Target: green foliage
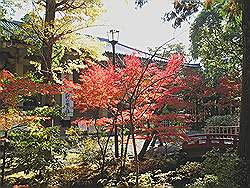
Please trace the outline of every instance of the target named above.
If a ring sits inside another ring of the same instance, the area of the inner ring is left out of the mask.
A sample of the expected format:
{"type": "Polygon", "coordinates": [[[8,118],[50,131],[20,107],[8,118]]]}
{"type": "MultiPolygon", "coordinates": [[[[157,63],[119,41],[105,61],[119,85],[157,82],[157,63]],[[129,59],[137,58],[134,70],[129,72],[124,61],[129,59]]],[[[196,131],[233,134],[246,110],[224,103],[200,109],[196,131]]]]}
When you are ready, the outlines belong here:
{"type": "MultiPolygon", "coordinates": [[[[176,173],[173,171],[168,171],[170,170],[174,170],[178,164],[181,160],[177,161],[177,159],[181,157],[179,156],[174,156],[166,158],[164,157],[160,159],[161,158],[148,158],[143,161],[140,161],[139,166],[139,172],[140,174],[138,179],[139,181],[139,186],[142,187],[169,187],[171,182],[175,182],[170,178],[172,177],[172,173],[176,173]]],[[[135,161],[131,160],[132,161],[128,161],[128,164],[125,172],[127,172],[122,176],[117,177],[119,178],[112,177],[108,177],[111,179],[100,179],[99,183],[107,187],[136,187],[136,166],[135,161]]],[[[185,173],[187,172],[182,172],[185,173]]]]}
{"type": "Polygon", "coordinates": [[[209,126],[238,126],[239,124],[239,115],[224,115],[222,116],[213,116],[207,119],[206,120],[206,125],[209,126]]]}
{"type": "MultiPolygon", "coordinates": [[[[140,161],[139,164],[139,172],[142,173],[146,173],[150,171],[159,170],[166,172],[170,170],[174,170],[175,169],[177,165],[177,161],[174,159],[170,157],[164,157],[166,156],[162,157],[148,158],[143,161],[140,161]]],[[[130,162],[132,163],[128,164],[128,170],[134,172],[136,171],[136,166],[135,162],[130,162]]]]}
{"type": "Polygon", "coordinates": [[[62,110],[63,107],[62,107],[58,105],[54,106],[47,106],[37,107],[33,110],[27,111],[26,114],[29,115],[34,115],[40,117],[46,117],[57,118],[62,119],[64,116],[61,110],[62,110]]]}
{"type": "Polygon", "coordinates": [[[219,186],[218,177],[213,175],[206,175],[202,178],[200,178],[196,179],[194,183],[186,187],[191,188],[219,188],[219,186]]]}
{"type": "Polygon", "coordinates": [[[91,188],[92,187],[97,187],[95,186],[96,184],[95,183],[99,177],[98,178],[99,172],[90,165],[69,165],[62,168],[56,170],[51,173],[50,176],[49,185],[52,187],[60,187],[64,188],[73,187],[78,184],[80,184],[82,188],[83,186],[84,188],[87,183],[87,185],[92,184],[91,188]]]}
{"type": "Polygon", "coordinates": [[[225,5],[216,1],[210,10],[203,10],[198,16],[195,20],[191,27],[191,31],[190,36],[192,44],[191,47],[191,52],[194,59],[199,59],[205,68],[205,72],[208,77],[217,78],[222,75],[227,74],[238,76],[238,72],[241,70],[242,54],[243,56],[242,45],[242,39],[241,18],[237,19],[237,21],[231,21],[228,17],[223,8],[225,5]]]}
{"type": "Polygon", "coordinates": [[[100,152],[100,147],[98,145],[96,140],[92,138],[86,138],[81,141],[82,146],[83,146],[80,152],[80,156],[83,163],[87,164],[89,163],[101,165],[98,163],[101,161],[102,157],[101,150],[100,152]]]}
{"type": "Polygon", "coordinates": [[[241,185],[245,185],[246,178],[246,174],[247,170],[246,171],[245,163],[241,160],[239,156],[236,152],[236,151],[231,150],[233,151],[228,151],[224,153],[217,152],[215,151],[208,152],[205,157],[206,157],[202,164],[204,165],[205,173],[208,174],[213,174],[218,177],[218,187],[240,187],[241,185]]]}
{"type": "MultiPolygon", "coordinates": [[[[51,186],[69,187],[78,184],[83,186],[89,184],[96,185],[96,183],[100,178],[101,174],[103,178],[104,173],[100,170],[103,164],[103,148],[106,142],[106,138],[100,137],[98,139],[96,134],[89,135],[86,131],[78,127],[72,127],[66,130],[66,140],[69,145],[68,154],[66,158],[64,163],[66,166],[60,169],[55,170],[51,173],[50,184],[51,186]]],[[[118,164],[116,160],[112,157],[111,145],[108,145],[107,152],[105,155],[105,166],[106,170],[105,172],[107,176],[114,177],[118,170],[117,169],[118,164]]]]}
{"type": "Polygon", "coordinates": [[[32,82],[37,83],[43,83],[44,81],[44,77],[38,76],[39,74],[36,72],[37,73],[33,72],[29,72],[28,71],[27,76],[32,82]]]}
{"type": "MultiPolygon", "coordinates": [[[[159,169],[158,171],[148,172],[140,174],[138,179],[139,181],[139,187],[150,187],[155,188],[167,187],[171,187],[171,184],[169,183],[168,174],[166,173],[162,173],[159,169]]],[[[119,180],[112,179],[110,180],[105,179],[101,179],[97,182],[100,184],[105,187],[112,187],[125,188],[136,187],[136,174],[134,173],[130,173],[123,177],[122,178],[121,176],[119,180]]]]}
{"type": "Polygon", "coordinates": [[[193,16],[197,13],[202,10],[210,10],[215,8],[219,8],[219,11],[221,15],[227,18],[231,21],[234,21],[239,23],[241,20],[241,12],[240,1],[234,0],[175,0],[173,4],[174,5],[173,10],[169,11],[171,12],[166,12],[164,16],[162,17],[163,21],[173,21],[173,26],[174,28],[181,27],[181,23],[189,21],[192,20],[193,16]]]}
{"type": "MultiPolygon", "coordinates": [[[[101,180],[98,182],[106,187],[121,187],[119,188],[126,187],[136,187],[136,175],[135,173],[131,173],[126,176],[127,177],[122,177],[120,181],[118,180],[119,181],[112,179],[110,180],[104,179],[101,180]]],[[[152,173],[144,173],[139,176],[139,186],[142,187],[153,187],[154,184],[153,175],[152,173]]]]}
{"type": "MultiPolygon", "coordinates": [[[[102,165],[103,149],[105,146],[107,137],[103,137],[97,138],[96,134],[89,135],[88,136],[86,131],[78,127],[72,127],[66,130],[66,138],[71,147],[72,150],[79,154],[79,163],[86,164],[90,164],[100,167],[102,165]]],[[[112,152],[111,148],[112,143],[108,144],[107,150],[105,156],[109,159],[107,160],[112,160],[112,152]]]]}
{"type": "Polygon", "coordinates": [[[16,129],[11,131],[9,137],[10,141],[7,154],[8,162],[8,168],[11,170],[6,174],[11,174],[20,172],[24,172],[26,174],[34,174],[36,178],[41,181],[46,181],[50,170],[58,168],[61,164],[60,160],[66,155],[65,150],[65,143],[60,137],[60,132],[59,127],[50,127],[46,128],[39,128],[41,129],[33,128],[24,128],[16,129]]]}
{"type": "Polygon", "coordinates": [[[168,174],[169,175],[169,179],[172,184],[185,184],[190,182],[190,180],[195,179],[203,175],[204,173],[203,165],[201,163],[197,162],[188,162],[184,165],[182,165],[175,171],[173,171],[168,174]]]}
{"type": "MultiPolygon", "coordinates": [[[[217,151],[212,151],[207,153],[204,161],[200,162],[188,162],[184,165],[182,165],[175,171],[163,172],[160,170],[154,170],[141,173],[139,177],[139,187],[160,187],[169,186],[169,182],[175,187],[203,188],[219,188],[238,187],[246,185],[245,183],[247,170],[245,167],[245,163],[241,161],[235,150],[231,150],[224,153],[221,153],[217,151]]],[[[136,176],[134,172],[132,172],[123,177],[118,180],[113,178],[109,180],[103,179],[99,182],[103,185],[109,187],[113,186],[118,187],[134,187],[136,184],[136,176]]]]}
{"type": "Polygon", "coordinates": [[[6,11],[3,6],[1,2],[0,7],[0,19],[1,19],[5,16],[6,12],[6,11]]]}
{"type": "MultiPolygon", "coordinates": [[[[60,83],[61,80],[57,73],[72,73],[73,70],[77,70],[85,68],[84,61],[87,59],[102,60],[107,59],[102,55],[104,52],[103,47],[99,40],[83,35],[81,31],[94,25],[94,22],[103,11],[103,5],[101,0],[81,1],[83,0],[67,1],[52,0],[44,1],[36,1],[32,2],[24,0],[20,1],[6,0],[2,3],[0,3],[0,18],[7,12],[6,5],[11,9],[16,9],[16,4],[21,4],[28,3],[28,7],[32,7],[32,9],[26,11],[26,15],[23,17],[21,22],[15,22],[9,21],[6,28],[0,27],[0,36],[7,40],[12,40],[19,41],[26,44],[27,51],[28,55],[32,55],[33,64],[37,70],[46,69],[44,68],[50,69],[44,71],[51,71],[54,79],[60,83]],[[46,54],[49,53],[50,58],[49,62],[44,63],[46,54]],[[46,9],[46,7],[52,7],[56,5],[56,9],[46,9]],[[44,48],[45,46],[48,52],[45,53],[44,48]],[[50,15],[56,15],[55,17],[50,15]]],[[[40,72],[43,73],[44,70],[40,72]]]]}
{"type": "Polygon", "coordinates": [[[247,173],[246,165],[239,157],[235,150],[229,150],[224,153],[218,151],[212,150],[206,154],[204,161],[200,162],[201,163],[195,162],[188,162],[184,165],[182,165],[175,171],[169,172],[166,177],[167,177],[168,181],[175,185],[185,185],[191,188],[198,187],[217,188],[238,187],[246,185],[246,171],[247,173]]]}
{"type": "Polygon", "coordinates": [[[152,176],[152,174],[150,173],[144,173],[146,174],[142,174],[139,178],[139,183],[141,187],[147,187],[152,186],[153,181],[152,176]]]}
{"type": "Polygon", "coordinates": [[[66,133],[66,138],[68,143],[69,143],[71,147],[76,148],[78,148],[78,144],[79,145],[81,140],[82,140],[88,135],[86,131],[76,126],[71,126],[71,127],[67,129],[65,135],[66,133]]]}

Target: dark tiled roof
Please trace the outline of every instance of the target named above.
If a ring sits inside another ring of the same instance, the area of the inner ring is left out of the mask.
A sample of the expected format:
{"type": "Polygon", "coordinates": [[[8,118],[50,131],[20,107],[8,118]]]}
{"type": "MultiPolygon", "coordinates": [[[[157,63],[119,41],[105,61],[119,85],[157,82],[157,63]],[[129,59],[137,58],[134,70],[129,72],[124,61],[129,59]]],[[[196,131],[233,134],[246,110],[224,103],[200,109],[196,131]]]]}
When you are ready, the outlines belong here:
{"type": "Polygon", "coordinates": [[[5,19],[1,19],[0,21],[0,25],[5,33],[6,35],[10,37],[12,34],[13,36],[13,32],[17,30],[20,30],[20,26],[18,26],[22,23],[18,21],[9,21],[5,19]]]}
{"type": "MultiPolygon", "coordinates": [[[[152,54],[137,49],[118,42],[116,45],[116,53],[118,54],[125,55],[129,54],[129,55],[135,52],[136,52],[138,57],[146,59],[151,58],[152,54]]],[[[23,22],[15,21],[10,21],[3,19],[1,19],[0,22],[0,27],[2,27],[6,34],[10,37],[13,35],[14,31],[19,30],[21,29],[20,24],[23,22]]],[[[105,47],[105,51],[108,53],[111,53],[112,51],[112,47],[108,39],[100,37],[95,37],[98,39],[102,42],[106,43],[105,47]]],[[[155,57],[154,55],[154,60],[158,61],[159,62],[167,62],[167,59],[158,55],[156,55],[155,57]]],[[[196,68],[200,68],[200,64],[186,64],[185,66],[196,68]]],[[[92,35],[91,37],[93,37],[92,35]]]]}

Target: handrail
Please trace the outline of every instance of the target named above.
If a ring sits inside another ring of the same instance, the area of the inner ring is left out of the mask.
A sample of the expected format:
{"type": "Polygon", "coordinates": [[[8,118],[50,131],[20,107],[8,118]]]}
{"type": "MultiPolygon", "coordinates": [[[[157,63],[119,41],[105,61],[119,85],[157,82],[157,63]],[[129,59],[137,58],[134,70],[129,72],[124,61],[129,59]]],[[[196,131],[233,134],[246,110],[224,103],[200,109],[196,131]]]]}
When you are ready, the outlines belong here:
{"type": "Polygon", "coordinates": [[[222,126],[218,125],[220,126],[207,126],[203,128],[204,132],[207,133],[211,133],[226,134],[233,134],[238,135],[240,130],[240,127],[238,126],[222,126]]]}
{"type": "Polygon", "coordinates": [[[207,133],[203,134],[194,134],[189,136],[190,140],[187,141],[183,143],[182,147],[185,151],[185,149],[204,148],[214,148],[212,147],[224,148],[228,147],[237,146],[238,144],[239,139],[239,135],[231,134],[216,134],[207,133]]]}
{"type": "Polygon", "coordinates": [[[214,136],[212,135],[217,136],[219,135],[224,136],[240,136],[236,134],[227,134],[213,133],[203,133],[205,134],[199,133],[199,134],[195,134],[189,135],[189,137],[193,137],[206,136],[214,136]]]}

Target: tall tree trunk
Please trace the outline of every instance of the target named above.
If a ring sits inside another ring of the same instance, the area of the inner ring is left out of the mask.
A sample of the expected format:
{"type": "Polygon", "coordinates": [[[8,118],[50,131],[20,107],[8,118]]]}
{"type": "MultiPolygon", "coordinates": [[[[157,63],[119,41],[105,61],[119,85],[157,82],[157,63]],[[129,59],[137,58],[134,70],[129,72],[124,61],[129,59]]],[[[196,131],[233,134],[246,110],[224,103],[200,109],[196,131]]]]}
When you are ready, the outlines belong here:
{"type": "MultiPolygon", "coordinates": [[[[250,146],[249,148],[250,142],[250,90],[250,18],[250,1],[248,0],[242,0],[242,5],[243,15],[242,19],[243,39],[243,49],[242,80],[242,91],[241,104],[240,125],[240,156],[246,160],[249,168],[250,166],[250,146]]],[[[250,180],[250,178],[249,177],[248,180],[248,184],[250,180]]]]}
{"type": "MultiPolygon", "coordinates": [[[[52,62],[52,52],[53,48],[54,40],[52,32],[51,32],[54,27],[55,16],[56,10],[56,1],[54,0],[46,0],[46,4],[45,21],[45,26],[43,43],[42,52],[43,59],[42,63],[41,68],[43,72],[43,76],[45,77],[46,82],[51,82],[53,79],[51,72],[52,62]]],[[[51,106],[53,106],[53,96],[51,95],[46,95],[44,98],[44,105],[51,106]]],[[[50,126],[53,124],[50,122],[48,122],[48,126],[50,126]]]]}
{"type": "MultiPolygon", "coordinates": [[[[56,10],[56,0],[46,0],[46,4],[45,21],[45,26],[43,43],[42,50],[42,62],[41,67],[43,75],[45,78],[45,82],[50,83],[48,82],[52,82],[53,79],[51,71],[52,63],[52,53],[54,41],[52,30],[54,27],[55,16],[56,10]]],[[[42,100],[43,105],[52,106],[54,105],[54,96],[52,95],[45,95],[43,101],[42,100]]],[[[49,120],[46,122],[46,126],[50,127],[51,126],[54,124],[51,122],[55,120],[49,120]]]]}
{"type": "Polygon", "coordinates": [[[56,10],[56,1],[54,0],[47,0],[46,3],[45,23],[45,31],[44,36],[45,36],[43,44],[43,55],[42,70],[46,72],[44,74],[45,76],[47,81],[51,81],[52,79],[51,71],[52,59],[52,52],[54,40],[53,36],[51,32],[54,27],[55,16],[56,10]]]}

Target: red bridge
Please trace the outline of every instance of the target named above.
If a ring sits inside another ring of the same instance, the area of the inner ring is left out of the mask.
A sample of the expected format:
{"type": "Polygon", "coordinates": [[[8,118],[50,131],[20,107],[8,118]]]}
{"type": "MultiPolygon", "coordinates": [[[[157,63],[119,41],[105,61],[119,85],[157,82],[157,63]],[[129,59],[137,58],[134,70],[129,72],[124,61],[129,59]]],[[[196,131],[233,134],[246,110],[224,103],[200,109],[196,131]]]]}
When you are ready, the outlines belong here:
{"type": "Polygon", "coordinates": [[[239,135],[237,134],[228,134],[210,133],[207,133],[203,134],[194,134],[189,136],[190,140],[184,143],[183,142],[182,149],[185,153],[186,152],[189,158],[199,158],[203,156],[207,151],[212,149],[213,148],[217,148],[221,150],[225,150],[228,148],[234,148],[238,146],[239,140],[239,135]]]}

